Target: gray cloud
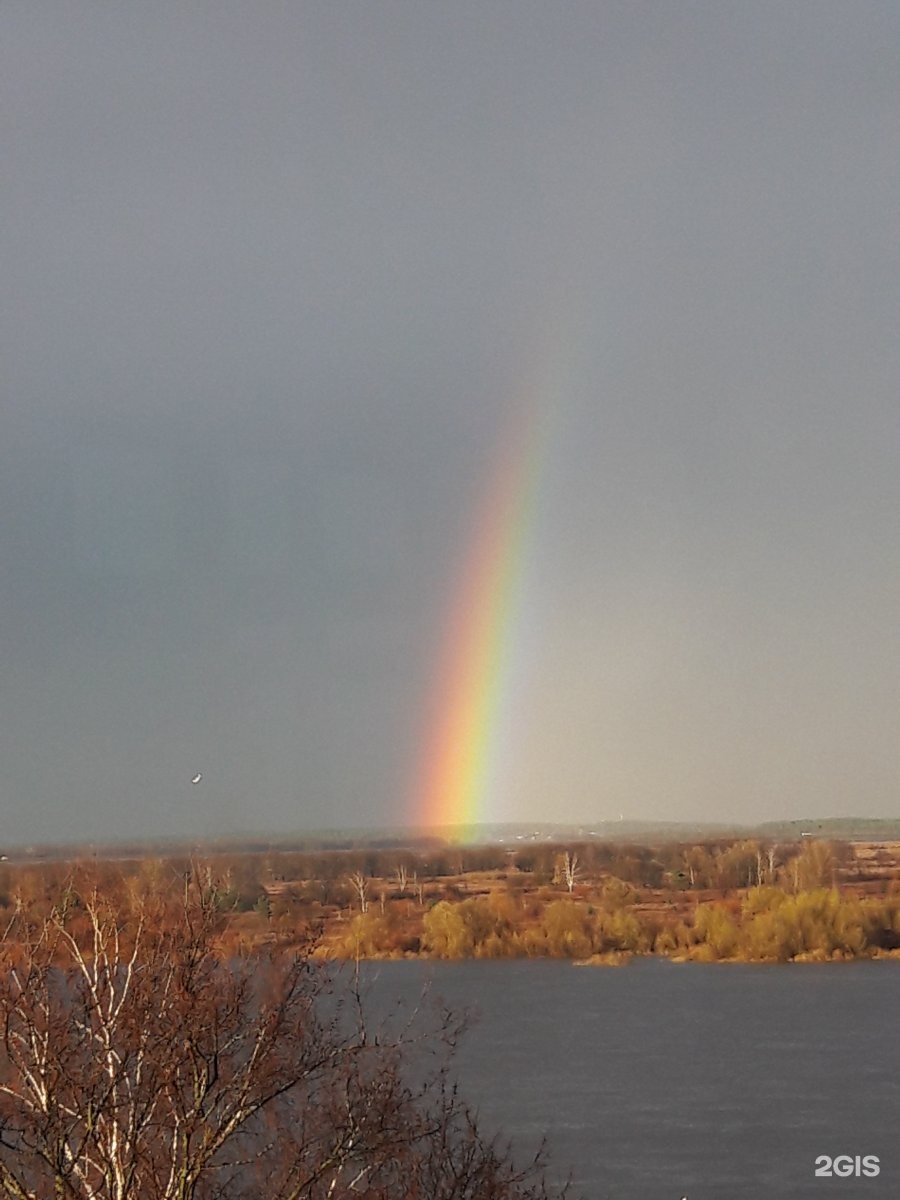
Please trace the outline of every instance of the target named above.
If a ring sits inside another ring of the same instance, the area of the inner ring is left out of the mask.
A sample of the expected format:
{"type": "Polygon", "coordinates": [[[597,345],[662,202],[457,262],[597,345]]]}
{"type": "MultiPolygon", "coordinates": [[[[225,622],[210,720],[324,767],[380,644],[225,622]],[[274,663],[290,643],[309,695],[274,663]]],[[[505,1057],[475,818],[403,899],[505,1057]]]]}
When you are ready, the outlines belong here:
{"type": "Polygon", "coordinates": [[[392,824],[404,821],[445,615],[481,497],[515,413],[540,380],[558,414],[545,458],[516,635],[520,690],[507,701],[490,815],[540,819],[551,796],[554,815],[764,818],[787,813],[894,813],[898,446],[898,11],[894,5],[425,5],[361,5],[18,6],[3,11],[0,59],[4,160],[0,596],[0,745],[9,840],[392,824]]]}

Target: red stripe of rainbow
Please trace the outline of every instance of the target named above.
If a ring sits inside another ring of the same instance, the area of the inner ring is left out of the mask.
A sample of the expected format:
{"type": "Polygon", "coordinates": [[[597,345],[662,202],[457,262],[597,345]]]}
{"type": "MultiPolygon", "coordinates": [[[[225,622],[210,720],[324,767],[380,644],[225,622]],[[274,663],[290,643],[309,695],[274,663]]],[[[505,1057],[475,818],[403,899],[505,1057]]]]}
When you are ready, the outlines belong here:
{"type": "Polygon", "coordinates": [[[544,419],[537,405],[531,404],[503,445],[483,500],[476,512],[475,525],[448,617],[438,669],[433,712],[418,768],[413,803],[415,825],[430,829],[451,826],[467,826],[490,818],[492,797],[487,794],[490,781],[492,738],[500,708],[509,662],[518,588],[525,562],[544,441],[544,419]]]}

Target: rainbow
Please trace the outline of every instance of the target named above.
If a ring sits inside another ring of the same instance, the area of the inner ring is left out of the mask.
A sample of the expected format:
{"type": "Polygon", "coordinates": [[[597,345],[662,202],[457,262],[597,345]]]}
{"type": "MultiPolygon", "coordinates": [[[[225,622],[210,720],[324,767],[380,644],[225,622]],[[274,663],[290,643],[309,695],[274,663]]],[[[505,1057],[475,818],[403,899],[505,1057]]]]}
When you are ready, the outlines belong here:
{"type": "Polygon", "coordinates": [[[522,579],[529,554],[542,463],[546,456],[548,418],[550,411],[544,394],[519,407],[502,443],[476,516],[448,613],[423,749],[417,766],[412,804],[415,825],[425,829],[464,828],[498,816],[492,806],[500,738],[499,726],[511,671],[522,579]]]}

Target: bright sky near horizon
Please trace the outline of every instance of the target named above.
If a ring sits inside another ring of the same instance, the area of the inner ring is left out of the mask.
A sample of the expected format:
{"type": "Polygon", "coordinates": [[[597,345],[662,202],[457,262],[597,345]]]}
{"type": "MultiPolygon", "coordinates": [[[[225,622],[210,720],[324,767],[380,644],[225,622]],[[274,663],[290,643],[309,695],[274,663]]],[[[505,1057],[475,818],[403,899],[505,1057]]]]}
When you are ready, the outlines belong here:
{"type": "Polygon", "coordinates": [[[0,11],[0,153],[4,166],[0,347],[0,780],[4,842],[395,826],[440,810],[488,820],[722,819],[748,822],[807,814],[897,816],[900,766],[900,6],[873,2],[473,2],[56,4],[35,0],[0,11]],[[469,765],[432,769],[422,755],[470,739],[469,765]],[[530,421],[546,433],[510,466],[518,430],[530,421]]]}

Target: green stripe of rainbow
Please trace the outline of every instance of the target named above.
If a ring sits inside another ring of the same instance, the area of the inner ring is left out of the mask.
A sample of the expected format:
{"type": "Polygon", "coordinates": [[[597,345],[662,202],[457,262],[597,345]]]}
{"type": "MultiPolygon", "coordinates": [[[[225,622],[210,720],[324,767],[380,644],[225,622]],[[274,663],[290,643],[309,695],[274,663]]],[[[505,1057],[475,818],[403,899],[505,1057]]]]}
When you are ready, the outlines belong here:
{"type": "Polygon", "coordinates": [[[430,724],[418,768],[413,806],[416,826],[432,829],[450,826],[467,826],[492,818],[490,788],[496,727],[509,671],[521,578],[525,567],[546,439],[546,412],[532,402],[504,442],[483,501],[476,513],[475,526],[448,616],[430,724]]]}

